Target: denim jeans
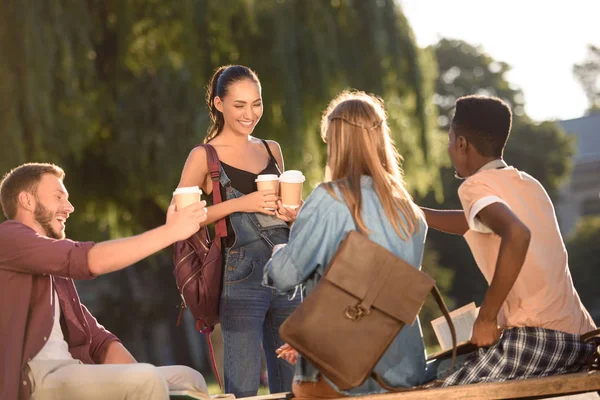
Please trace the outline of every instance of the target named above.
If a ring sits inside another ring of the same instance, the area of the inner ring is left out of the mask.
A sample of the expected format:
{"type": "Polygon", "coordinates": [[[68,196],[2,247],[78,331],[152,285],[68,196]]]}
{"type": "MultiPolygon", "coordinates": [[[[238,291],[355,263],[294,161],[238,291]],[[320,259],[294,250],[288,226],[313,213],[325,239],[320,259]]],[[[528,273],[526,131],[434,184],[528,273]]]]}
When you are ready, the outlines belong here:
{"type": "MultiPolygon", "coordinates": [[[[235,394],[237,398],[255,396],[260,385],[261,345],[264,352],[267,366],[270,393],[291,391],[293,376],[293,367],[283,359],[278,359],[275,350],[284,343],[279,336],[279,327],[301,302],[299,297],[292,299],[273,288],[262,286],[263,267],[271,256],[273,245],[287,243],[289,233],[289,229],[286,223],[274,217],[257,213],[234,213],[228,218],[235,233],[235,243],[225,250],[224,280],[220,308],[221,326],[224,344],[224,378],[225,392],[235,394]]],[[[221,183],[225,188],[227,200],[242,196],[240,192],[232,188],[225,172],[221,170],[221,183]]]]}

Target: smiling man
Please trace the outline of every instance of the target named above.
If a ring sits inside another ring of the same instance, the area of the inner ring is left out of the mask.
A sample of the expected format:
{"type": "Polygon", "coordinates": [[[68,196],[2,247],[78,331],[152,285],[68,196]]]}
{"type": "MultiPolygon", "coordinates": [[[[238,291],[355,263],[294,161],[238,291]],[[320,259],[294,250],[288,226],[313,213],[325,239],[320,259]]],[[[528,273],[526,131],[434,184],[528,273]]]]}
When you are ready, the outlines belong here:
{"type": "Polygon", "coordinates": [[[115,336],[98,323],[79,299],[73,279],[91,279],[99,275],[122,269],[180,240],[186,239],[199,229],[199,224],[206,220],[205,203],[199,203],[176,212],[170,208],[164,225],[140,235],[96,244],[65,239],[66,222],[74,210],[63,182],[65,172],[55,165],[30,163],[18,167],[9,172],[0,183],[0,201],[7,220],[0,225],[0,398],[4,400],[84,399],[168,399],[168,390],[192,390],[206,393],[206,383],[198,372],[183,366],[157,367],[137,362],[115,336]]]}

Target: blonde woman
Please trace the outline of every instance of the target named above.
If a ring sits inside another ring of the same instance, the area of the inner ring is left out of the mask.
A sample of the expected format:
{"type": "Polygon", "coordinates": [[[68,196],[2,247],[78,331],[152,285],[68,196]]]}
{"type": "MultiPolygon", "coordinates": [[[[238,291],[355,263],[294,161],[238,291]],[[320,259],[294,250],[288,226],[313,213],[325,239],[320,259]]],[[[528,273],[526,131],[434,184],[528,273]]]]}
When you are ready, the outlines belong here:
{"type": "MultiPolygon", "coordinates": [[[[321,134],[327,145],[329,182],[320,184],[309,197],[299,213],[291,231],[289,243],[275,253],[265,267],[267,278],[279,290],[290,291],[300,284],[304,284],[308,296],[348,232],[357,230],[417,268],[421,265],[427,226],[422,213],[404,187],[398,154],[391,139],[382,100],[362,92],[343,92],[331,102],[322,119],[321,134]]],[[[375,369],[389,385],[409,387],[421,384],[424,380],[425,364],[424,348],[419,321],[412,326],[406,326],[393,342],[375,369]]],[[[319,371],[285,345],[277,351],[286,359],[296,365],[293,389],[297,399],[335,398],[341,395],[355,396],[385,391],[371,378],[361,386],[348,392],[341,392],[320,375],[319,371]]]]}

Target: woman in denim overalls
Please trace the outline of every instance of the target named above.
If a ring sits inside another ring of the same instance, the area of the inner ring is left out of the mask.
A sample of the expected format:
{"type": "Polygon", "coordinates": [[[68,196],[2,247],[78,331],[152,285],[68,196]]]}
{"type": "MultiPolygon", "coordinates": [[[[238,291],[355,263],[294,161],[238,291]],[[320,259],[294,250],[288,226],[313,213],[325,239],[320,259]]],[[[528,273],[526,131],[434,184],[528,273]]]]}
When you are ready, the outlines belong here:
{"type": "MultiPolygon", "coordinates": [[[[285,216],[279,215],[277,194],[272,191],[257,191],[254,181],[259,174],[279,174],[283,167],[283,159],[277,142],[260,140],[250,136],[262,114],[262,102],[258,78],[251,69],[241,66],[225,66],[216,71],[209,86],[207,100],[213,124],[206,140],[216,149],[221,161],[220,178],[223,202],[208,208],[208,223],[227,217],[228,237],[223,240],[224,256],[224,273],[220,312],[224,349],[224,380],[226,393],[235,394],[237,398],[255,396],[260,385],[261,343],[267,366],[270,393],[291,391],[293,369],[286,361],[277,358],[276,349],[283,344],[279,336],[279,327],[299,303],[300,298],[291,298],[261,284],[263,267],[270,258],[274,245],[287,243],[289,231],[285,216]]],[[[200,181],[205,194],[212,189],[205,148],[197,147],[190,153],[181,177],[180,187],[198,185],[200,181]]]]}

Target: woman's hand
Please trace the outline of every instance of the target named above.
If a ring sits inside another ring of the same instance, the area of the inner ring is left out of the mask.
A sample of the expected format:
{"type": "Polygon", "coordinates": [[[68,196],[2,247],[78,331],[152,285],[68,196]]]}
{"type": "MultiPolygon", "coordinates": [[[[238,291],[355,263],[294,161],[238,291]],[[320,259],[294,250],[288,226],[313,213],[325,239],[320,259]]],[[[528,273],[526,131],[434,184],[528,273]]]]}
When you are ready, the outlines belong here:
{"type": "Polygon", "coordinates": [[[271,190],[263,190],[251,193],[238,198],[239,206],[240,206],[238,211],[243,212],[258,212],[270,215],[275,215],[274,211],[277,207],[277,200],[278,198],[275,191],[271,190]]]}
{"type": "Polygon", "coordinates": [[[278,355],[278,358],[282,358],[289,362],[290,364],[295,365],[297,361],[298,355],[297,351],[290,346],[290,345],[286,343],[275,351],[278,355]]]}
{"type": "Polygon", "coordinates": [[[275,215],[280,219],[291,224],[296,220],[297,215],[304,203],[301,199],[298,209],[294,209],[288,208],[283,206],[282,201],[279,199],[277,202],[277,209],[275,215]]]}

